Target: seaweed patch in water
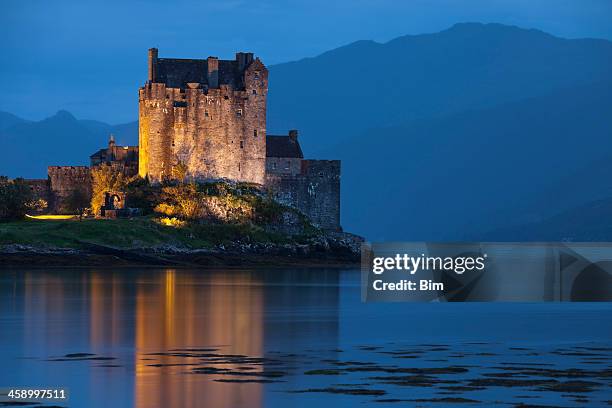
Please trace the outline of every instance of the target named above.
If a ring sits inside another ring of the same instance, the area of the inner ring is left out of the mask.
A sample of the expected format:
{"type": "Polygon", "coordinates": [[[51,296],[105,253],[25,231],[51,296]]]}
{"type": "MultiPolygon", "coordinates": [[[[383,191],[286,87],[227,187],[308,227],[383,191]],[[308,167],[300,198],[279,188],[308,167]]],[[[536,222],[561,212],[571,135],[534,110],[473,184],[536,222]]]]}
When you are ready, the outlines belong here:
{"type": "Polygon", "coordinates": [[[212,380],[215,382],[228,383],[276,383],[285,382],[281,380],[261,379],[216,379],[212,380]]]}
{"type": "Polygon", "coordinates": [[[458,397],[445,397],[443,398],[434,398],[424,399],[426,398],[408,400],[408,401],[413,402],[421,402],[444,403],[480,403],[481,401],[466,398],[458,397]]]}
{"type": "Polygon", "coordinates": [[[345,373],[340,370],[336,369],[316,369],[314,370],[310,370],[303,373],[306,375],[340,375],[345,373]]]}
{"type": "Polygon", "coordinates": [[[603,384],[597,382],[589,381],[585,381],[575,380],[577,381],[556,382],[549,384],[543,384],[540,388],[546,391],[561,392],[578,392],[576,393],[592,392],[594,388],[602,386],[603,384]]]}
{"type": "Polygon", "coordinates": [[[214,367],[197,367],[192,369],[192,373],[197,374],[219,375],[238,376],[257,377],[272,378],[276,378],[285,376],[287,374],[285,372],[277,371],[263,371],[259,372],[247,371],[239,371],[227,369],[218,368],[214,367]]]}
{"type": "Polygon", "coordinates": [[[459,381],[449,380],[444,380],[438,379],[428,375],[405,375],[403,376],[378,376],[368,378],[371,380],[377,381],[384,384],[403,386],[424,387],[431,387],[437,384],[455,384],[459,381]]]}
{"type": "Polygon", "coordinates": [[[301,390],[292,390],[287,392],[292,393],[330,393],[335,394],[358,395],[385,395],[387,391],[374,389],[356,388],[340,388],[328,387],[326,388],[312,388],[301,390]]]}
{"type": "Polygon", "coordinates": [[[68,354],[67,354],[63,357],[70,358],[75,358],[84,357],[93,356],[96,354],[90,353],[70,353],[68,354]]]}
{"type": "Polygon", "coordinates": [[[113,357],[109,357],[97,356],[90,354],[88,356],[80,357],[68,357],[54,358],[50,358],[44,361],[52,361],[56,362],[61,361],[79,361],[90,360],[99,361],[114,360],[117,358],[113,357]]]}

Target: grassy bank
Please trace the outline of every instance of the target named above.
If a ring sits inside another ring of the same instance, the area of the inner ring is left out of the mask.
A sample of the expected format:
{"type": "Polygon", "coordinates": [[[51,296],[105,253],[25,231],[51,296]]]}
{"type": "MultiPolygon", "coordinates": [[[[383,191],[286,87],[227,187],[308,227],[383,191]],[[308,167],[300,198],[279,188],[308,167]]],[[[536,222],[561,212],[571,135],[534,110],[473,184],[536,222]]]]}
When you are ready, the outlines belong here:
{"type": "Polygon", "coordinates": [[[122,248],[153,247],[163,245],[170,245],[189,248],[208,248],[216,245],[235,241],[284,243],[289,241],[286,237],[265,231],[258,227],[247,224],[220,224],[208,225],[196,224],[179,227],[162,225],[153,218],[141,217],[134,219],[103,220],[99,219],[69,220],[58,220],[28,219],[0,224],[0,245],[19,244],[37,246],[72,248],[81,248],[85,242],[122,248]]]}

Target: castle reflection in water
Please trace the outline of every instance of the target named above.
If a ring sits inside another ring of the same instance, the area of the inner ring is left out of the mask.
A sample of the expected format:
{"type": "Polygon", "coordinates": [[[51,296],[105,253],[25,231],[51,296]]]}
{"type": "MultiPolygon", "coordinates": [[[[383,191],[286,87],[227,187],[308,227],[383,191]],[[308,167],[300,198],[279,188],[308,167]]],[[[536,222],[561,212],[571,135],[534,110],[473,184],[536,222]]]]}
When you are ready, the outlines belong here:
{"type": "MultiPolygon", "coordinates": [[[[216,382],[206,375],[192,374],[190,366],[177,365],[174,357],[150,354],[186,348],[221,347],[219,353],[262,357],[270,350],[298,350],[316,347],[317,341],[327,346],[337,344],[338,328],[338,271],[317,271],[316,277],[304,270],[258,272],[245,270],[193,271],[168,269],[161,271],[155,270],[21,271],[12,275],[11,285],[2,285],[3,316],[25,316],[22,322],[13,325],[13,336],[22,336],[21,349],[11,351],[19,355],[46,358],[71,353],[88,352],[117,359],[101,363],[88,361],[41,364],[40,378],[56,377],[59,386],[64,381],[70,384],[74,396],[102,399],[107,395],[121,396],[126,406],[146,407],[159,406],[175,406],[256,407],[265,405],[264,383],[228,383],[216,382]],[[168,365],[159,368],[151,363],[168,365]]],[[[16,377],[28,377],[31,373],[19,373],[20,368],[16,366],[16,377]]],[[[223,368],[240,369],[239,365],[226,364],[223,368]]],[[[266,370],[264,363],[253,370],[266,370]]],[[[299,376],[289,381],[300,382],[299,376]]]]}

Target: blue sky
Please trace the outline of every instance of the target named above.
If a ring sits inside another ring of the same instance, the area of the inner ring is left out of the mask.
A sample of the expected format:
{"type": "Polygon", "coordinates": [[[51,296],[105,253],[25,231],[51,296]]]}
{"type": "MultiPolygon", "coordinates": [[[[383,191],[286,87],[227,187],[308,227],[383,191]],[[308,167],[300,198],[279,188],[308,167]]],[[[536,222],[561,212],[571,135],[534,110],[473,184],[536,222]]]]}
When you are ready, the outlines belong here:
{"type": "Polygon", "coordinates": [[[69,110],[79,118],[94,119],[117,123],[135,120],[137,116],[137,89],[146,79],[146,48],[157,46],[162,57],[203,57],[215,55],[221,58],[232,58],[236,50],[254,51],[268,65],[311,56],[360,39],[371,39],[382,42],[404,35],[441,31],[458,22],[496,22],[538,29],[566,38],[590,37],[612,39],[612,1],[606,0],[331,0],[190,1],[156,1],[20,0],[3,0],[0,16],[1,88],[0,109],[31,119],[42,119],[61,109],[69,110]]]}

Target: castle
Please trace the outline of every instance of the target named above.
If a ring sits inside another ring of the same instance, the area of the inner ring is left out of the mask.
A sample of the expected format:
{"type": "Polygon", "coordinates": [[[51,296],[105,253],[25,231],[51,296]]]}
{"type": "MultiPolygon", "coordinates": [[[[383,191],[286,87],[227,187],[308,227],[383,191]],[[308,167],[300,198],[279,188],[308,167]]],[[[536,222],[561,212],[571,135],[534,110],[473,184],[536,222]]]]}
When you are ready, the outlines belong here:
{"type": "Polygon", "coordinates": [[[220,60],[215,57],[209,57],[204,60],[158,58],[158,49],[150,49],[148,61],[148,81],[139,91],[139,174],[155,182],[172,175],[172,166],[182,163],[186,165],[188,177],[199,179],[227,179],[264,184],[265,178],[266,144],[266,100],[268,88],[268,71],[259,59],[254,59],[252,53],[236,53],[236,60],[220,60]]]}
{"type": "MultiPolygon", "coordinates": [[[[308,216],[315,225],[328,230],[340,230],[340,162],[336,160],[306,160],[303,155],[296,129],[283,136],[268,135],[266,129],[266,103],[268,88],[268,71],[264,64],[251,53],[237,53],[234,60],[220,60],[214,56],[203,59],[181,59],[159,58],[157,49],[153,48],[148,51],[148,79],[139,90],[139,146],[117,146],[112,136],[107,147],[90,156],[90,167],[102,165],[120,166],[129,176],[137,174],[153,183],[172,178],[174,168],[181,164],[186,170],[186,177],[191,180],[228,180],[258,184],[270,192],[277,201],[295,207],[308,216]]],[[[37,196],[48,199],[52,212],[64,212],[67,197],[76,189],[85,187],[90,195],[89,166],[53,166],[48,169],[48,180],[29,180],[30,185],[37,196]]]]}

